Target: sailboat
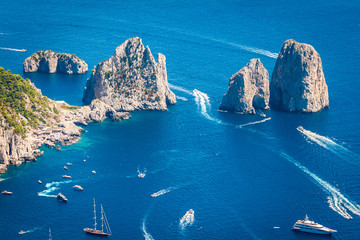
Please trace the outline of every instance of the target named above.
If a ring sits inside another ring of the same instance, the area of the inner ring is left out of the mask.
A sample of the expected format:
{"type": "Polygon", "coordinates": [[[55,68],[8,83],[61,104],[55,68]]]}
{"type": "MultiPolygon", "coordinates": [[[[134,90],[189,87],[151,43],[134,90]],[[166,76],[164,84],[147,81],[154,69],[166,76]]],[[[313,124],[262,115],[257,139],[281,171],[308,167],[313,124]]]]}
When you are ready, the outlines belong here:
{"type": "Polygon", "coordinates": [[[101,206],[101,219],[102,223],[101,226],[101,230],[97,229],[96,230],[97,225],[96,218],[96,211],[95,198],[94,200],[94,228],[84,228],[83,230],[88,233],[91,234],[103,236],[108,236],[112,234],[111,231],[110,227],[108,222],[102,205],[101,206]],[[104,225],[105,227],[106,232],[104,232],[104,225]]]}

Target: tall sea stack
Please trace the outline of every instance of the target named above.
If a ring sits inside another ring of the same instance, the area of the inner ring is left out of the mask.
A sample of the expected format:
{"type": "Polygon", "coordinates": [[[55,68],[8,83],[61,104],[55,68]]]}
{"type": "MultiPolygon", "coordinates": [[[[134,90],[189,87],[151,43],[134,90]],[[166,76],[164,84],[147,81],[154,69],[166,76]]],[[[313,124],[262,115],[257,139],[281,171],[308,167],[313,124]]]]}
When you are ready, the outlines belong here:
{"type": "Polygon", "coordinates": [[[84,104],[88,104],[94,99],[98,99],[111,106],[118,111],[151,110],[167,110],[167,105],[176,103],[175,95],[168,87],[166,67],[166,59],[164,55],[158,53],[158,62],[156,62],[149,48],[144,46],[141,39],[136,36],[127,40],[122,44],[117,47],[114,54],[111,58],[100,63],[94,68],[91,76],[87,83],[84,91],[83,100],[84,104]]]}
{"type": "Polygon", "coordinates": [[[320,56],[311,45],[297,42],[291,39],[286,41],[283,45],[278,57],[272,76],[270,87],[270,102],[272,106],[285,111],[310,112],[317,112],[329,106],[328,88],[325,79],[320,56]]]}
{"type": "Polygon", "coordinates": [[[239,71],[230,78],[228,90],[224,96],[219,108],[222,110],[234,111],[249,114],[255,114],[255,109],[268,109],[269,99],[269,76],[268,72],[264,67],[260,60],[261,59],[251,59],[249,63],[239,71]]]}

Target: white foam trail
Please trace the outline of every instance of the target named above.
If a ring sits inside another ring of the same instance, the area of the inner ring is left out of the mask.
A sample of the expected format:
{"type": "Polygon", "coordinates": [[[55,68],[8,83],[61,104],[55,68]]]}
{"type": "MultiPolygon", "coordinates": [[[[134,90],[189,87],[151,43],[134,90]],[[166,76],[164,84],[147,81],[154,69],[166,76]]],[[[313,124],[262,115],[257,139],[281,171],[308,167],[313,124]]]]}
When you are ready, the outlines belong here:
{"type": "Polygon", "coordinates": [[[49,197],[57,197],[57,195],[53,195],[50,193],[52,193],[57,190],[58,190],[60,185],[72,182],[72,180],[66,180],[68,181],[54,182],[48,183],[45,185],[46,189],[40,192],[38,192],[38,196],[49,197]]]}
{"type": "Polygon", "coordinates": [[[193,90],[193,96],[194,94],[196,103],[200,109],[202,115],[209,120],[214,121],[221,124],[223,123],[221,121],[210,116],[207,111],[207,108],[210,108],[211,106],[209,98],[207,94],[200,91],[196,89],[193,90]]]}
{"type": "Polygon", "coordinates": [[[332,140],[327,137],[318,134],[305,129],[300,126],[296,129],[300,132],[311,142],[315,143],[322,147],[339,156],[343,158],[347,161],[353,164],[358,164],[360,163],[356,162],[348,159],[352,159],[357,158],[359,157],[354,153],[332,140]]]}
{"type": "Polygon", "coordinates": [[[18,233],[20,234],[24,234],[33,232],[42,228],[36,227],[35,228],[28,230],[22,230],[22,233],[18,233]]]}
{"type": "Polygon", "coordinates": [[[265,122],[271,120],[271,117],[270,117],[257,121],[251,122],[235,126],[238,128],[242,128],[246,126],[257,124],[265,122]]]}
{"type": "Polygon", "coordinates": [[[15,51],[18,52],[25,52],[28,50],[24,49],[18,49],[12,48],[0,47],[1,50],[15,51]]]}
{"type": "Polygon", "coordinates": [[[173,190],[177,188],[174,187],[170,187],[165,189],[160,190],[157,192],[152,194],[151,196],[153,197],[157,197],[165,194],[172,191],[173,190]]]}
{"type": "Polygon", "coordinates": [[[188,99],[184,97],[178,96],[175,97],[178,99],[184,101],[188,101],[188,99]]]}
{"type": "Polygon", "coordinates": [[[352,216],[346,211],[348,210],[357,215],[360,216],[360,209],[359,205],[358,205],[347,198],[337,189],[333,186],[316,175],[308,170],[305,166],[302,165],[297,161],[288,155],[284,153],[280,153],[281,156],[296,166],[315,180],[323,189],[326,192],[331,195],[328,198],[329,207],[339,214],[345,218],[350,219],[352,219],[352,216]]]}
{"type": "Polygon", "coordinates": [[[186,93],[187,94],[193,96],[193,93],[191,91],[179,86],[174,85],[170,83],[168,83],[169,88],[173,90],[175,90],[186,93]]]}
{"type": "Polygon", "coordinates": [[[143,235],[145,239],[146,240],[154,240],[154,239],[150,233],[148,231],[147,233],[146,224],[146,219],[144,219],[142,223],[142,225],[141,229],[143,233],[143,235]]]}
{"type": "Polygon", "coordinates": [[[186,213],[180,220],[179,225],[182,230],[184,230],[187,226],[191,226],[194,222],[195,218],[194,216],[194,212],[191,208],[190,210],[186,212],[186,213]]]}

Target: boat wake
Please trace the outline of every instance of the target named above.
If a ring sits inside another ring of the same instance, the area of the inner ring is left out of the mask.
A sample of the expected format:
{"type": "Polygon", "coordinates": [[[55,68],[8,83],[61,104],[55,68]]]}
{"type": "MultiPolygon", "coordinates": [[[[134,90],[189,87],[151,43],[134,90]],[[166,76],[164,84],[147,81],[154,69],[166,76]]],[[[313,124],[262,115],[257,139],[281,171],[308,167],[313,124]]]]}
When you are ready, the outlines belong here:
{"type": "Polygon", "coordinates": [[[196,89],[194,89],[193,92],[193,96],[195,97],[195,101],[197,105],[200,109],[202,115],[209,120],[214,121],[218,123],[222,124],[221,120],[216,119],[210,116],[207,111],[207,108],[210,108],[211,106],[209,98],[207,94],[200,91],[196,89]]]}
{"type": "Polygon", "coordinates": [[[339,156],[342,157],[349,162],[353,164],[359,164],[359,163],[352,161],[348,160],[349,158],[352,159],[356,158],[358,156],[346,148],[337,143],[329,138],[310,131],[303,128],[303,127],[300,126],[296,129],[300,132],[306,137],[309,142],[315,143],[322,147],[339,156]]]}
{"type": "Polygon", "coordinates": [[[38,192],[38,196],[49,197],[57,197],[57,195],[53,195],[50,193],[52,193],[57,190],[58,190],[60,185],[72,182],[72,180],[66,180],[68,181],[54,182],[48,183],[45,185],[46,189],[40,192],[38,192]]]}
{"type": "Polygon", "coordinates": [[[151,196],[153,197],[157,197],[165,194],[171,192],[171,191],[177,189],[174,187],[170,187],[165,189],[160,190],[157,192],[152,194],[151,196]]]}
{"type": "Polygon", "coordinates": [[[37,230],[40,230],[42,228],[36,227],[35,228],[28,230],[22,230],[18,233],[21,234],[31,233],[37,230]]]}
{"type": "Polygon", "coordinates": [[[194,212],[191,208],[190,210],[186,212],[186,213],[180,220],[179,225],[182,231],[183,230],[188,226],[191,226],[194,222],[195,218],[194,216],[194,212]]]}
{"type": "Polygon", "coordinates": [[[170,89],[179,91],[187,94],[193,96],[193,93],[191,91],[179,86],[174,85],[170,83],[168,83],[168,85],[170,89]]]}
{"type": "Polygon", "coordinates": [[[150,233],[148,231],[147,233],[146,224],[146,218],[144,218],[142,224],[141,229],[143,233],[143,235],[145,239],[146,240],[154,240],[154,239],[150,233]]]}
{"type": "Polygon", "coordinates": [[[360,216],[360,206],[353,202],[347,198],[337,189],[333,186],[316,175],[310,171],[304,166],[294,159],[285,153],[281,152],[280,155],[287,160],[292,163],[297,167],[307,174],[320,185],[323,189],[323,190],[329,194],[328,199],[329,207],[336,212],[342,216],[347,219],[352,219],[352,216],[347,212],[349,211],[356,215],[360,216]]]}
{"type": "Polygon", "coordinates": [[[247,123],[235,126],[237,127],[235,128],[242,128],[246,126],[257,124],[265,122],[271,120],[271,117],[267,117],[269,118],[265,118],[261,120],[247,123]]]}
{"type": "Polygon", "coordinates": [[[184,97],[178,96],[176,96],[176,100],[177,99],[184,101],[188,101],[188,99],[184,97]]]}
{"type": "Polygon", "coordinates": [[[25,52],[28,50],[24,49],[18,49],[12,48],[0,47],[1,50],[13,51],[18,52],[25,52]]]}

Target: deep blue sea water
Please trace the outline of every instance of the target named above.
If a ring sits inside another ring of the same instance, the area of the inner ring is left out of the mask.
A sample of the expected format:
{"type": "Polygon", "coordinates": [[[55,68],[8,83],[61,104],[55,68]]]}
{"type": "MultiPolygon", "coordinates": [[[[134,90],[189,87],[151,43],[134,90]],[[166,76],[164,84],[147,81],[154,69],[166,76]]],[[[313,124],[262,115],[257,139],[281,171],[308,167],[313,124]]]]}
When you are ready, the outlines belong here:
{"type": "Polygon", "coordinates": [[[359,108],[360,38],[360,1],[354,1],[154,1],[68,1],[40,0],[33,3],[23,0],[2,0],[0,11],[0,66],[31,79],[49,98],[66,101],[71,104],[81,105],[82,92],[90,72],[82,75],[44,74],[22,74],[22,61],[35,51],[49,49],[60,52],[74,53],[88,63],[90,68],[112,55],[116,47],[132,36],[140,36],[156,56],[159,51],[167,56],[168,80],[180,100],[166,112],[136,112],[131,119],[119,123],[107,120],[99,124],[89,124],[79,143],[62,147],[62,151],[44,148],[45,154],[35,162],[9,168],[8,173],[1,175],[0,189],[15,192],[12,196],[0,196],[0,239],[46,239],[51,226],[53,239],[96,239],[81,230],[93,224],[92,206],[94,198],[104,206],[113,233],[112,239],[329,239],[325,237],[291,232],[293,222],[308,215],[312,219],[339,231],[330,238],[346,240],[360,239],[360,112],[359,108]],[[218,112],[218,107],[227,88],[229,77],[240,69],[252,58],[260,58],[271,75],[279,51],[284,41],[289,38],[312,44],[321,55],[330,97],[330,108],[315,114],[306,114],[265,111],[265,115],[248,116],[231,113],[218,112]],[[181,227],[179,221],[190,208],[195,210],[195,220],[191,226],[181,227]],[[65,162],[72,162],[67,174],[72,176],[71,182],[62,180],[65,162]],[[62,192],[70,201],[66,204],[59,203],[52,195],[62,192]],[[144,179],[137,178],[137,169],[146,169],[147,173],[144,179]],[[149,195],[163,189],[169,191],[155,199],[149,195]],[[84,192],[76,192],[71,187],[76,184],[83,186],[84,192]],[[296,129],[300,124],[307,130],[304,135],[296,129]],[[4,48],[29,50],[26,52],[11,51],[4,48]],[[18,235],[19,230],[30,230],[26,234],[18,235]],[[44,181],[42,185],[37,183],[38,178],[44,181]]]}

